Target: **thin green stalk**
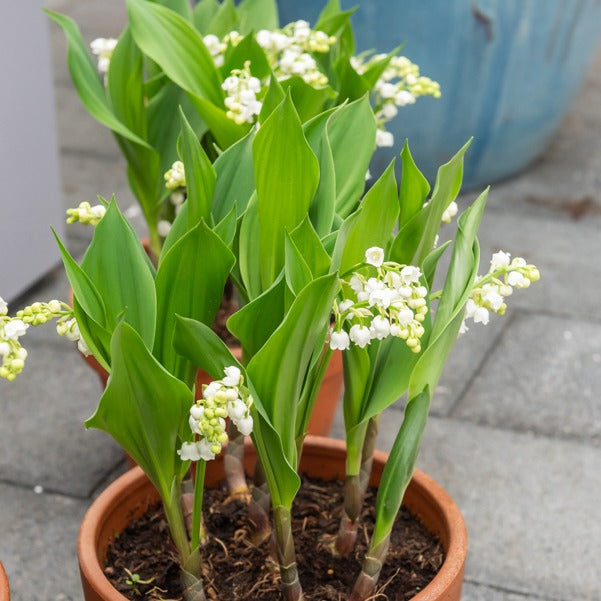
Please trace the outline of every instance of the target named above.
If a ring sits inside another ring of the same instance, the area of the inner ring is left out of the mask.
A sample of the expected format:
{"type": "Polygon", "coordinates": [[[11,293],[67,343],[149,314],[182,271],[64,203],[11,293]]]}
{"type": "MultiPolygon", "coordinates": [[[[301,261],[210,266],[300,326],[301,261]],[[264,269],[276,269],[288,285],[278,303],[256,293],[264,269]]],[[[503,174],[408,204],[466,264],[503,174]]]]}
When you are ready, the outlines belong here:
{"type": "Polygon", "coordinates": [[[206,461],[200,459],[196,464],[194,490],[194,501],[192,518],[191,541],[191,547],[194,551],[199,545],[201,536],[202,512],[204,485],[206,466],[206,461]]]}
{"type": "Polygon", "coordinates": [[[344,505],[337,537],[335,543],[335,552],[340,555],[346,555],[352,552],[356,541],[358,525],[373,464],[373,454],[379,426],[379,415],[370,419],[366,428],[362,446],[361,461],[358,474],[349,473],[345,479],[344,505]]]}
{"type": "Polygon", "coordinates": [[[291,526],[291,516],[289,508],[280,505],[273,507],[275,537],[278,560],[280,566],[280,570],[282,593],[285,601],[303,601],[304,597],[298,574],[292,529],[291,526]]]}

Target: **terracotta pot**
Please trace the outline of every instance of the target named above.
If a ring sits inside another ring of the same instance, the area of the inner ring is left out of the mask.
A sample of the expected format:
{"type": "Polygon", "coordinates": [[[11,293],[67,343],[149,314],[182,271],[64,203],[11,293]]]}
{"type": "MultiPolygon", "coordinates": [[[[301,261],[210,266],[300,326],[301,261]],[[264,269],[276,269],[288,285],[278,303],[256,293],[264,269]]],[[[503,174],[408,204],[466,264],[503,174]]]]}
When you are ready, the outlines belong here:
{"type": "MultiPolygon", "coordinates": [[[[343,364],[341,351],[335,351],[326,371],[308,426],[308,433],[314,435],[325,436],[329,434],[343,386],[343,364]]],[[[82,355],[83,359],[97,374],[104,389],[108,379],[108,374],[93,356],[86,357],[82,355]]],[[[199,394],[202,389],[201,385],[210,383],[211,379],[206,372],[198,370],[196,380],[197,390],[199,394]]],[[[236,359],[241,360],[241,347],[236,347],[231,349],[236,359]]]]}
{"type": "MultiPolygon", "coordinates": [[[[78,556],[85,601],[128,601],[110,583],[102,572],[108,545],[114,538],[133,519],[142,515],[150,505],[158,501],[158,494],[141,470],[137,466],[111,484],[94,502],[85,516],[80,529],[78,544],[78,556]]],[[[460,601],[467,548],[467,538],[464,521],[458,508],[450,497],[435,481],[419,470],[416,469],[403,501],[413,514],[417,516],[428,529],[440,538],[446,553],[446,558],[439,572],[429,585],[413,597],[413,601],[460,601]]],[[[309,436],[305,442],[301,464],[301,471],[309,475],[327,480],[344,478],[345,462],[345,443],[338,440],[309,436]]],[[[218,484],[223,478],[223,463],[219,460],[207,463],[206,481],[209,486],[218,484]]],[[[376,451],[371,479],[371,485],[378,485],[387,456],[384,452],[376,451]]],[[[250,472],[255,461],[254,449],[249,444],[245,458],[245,465],[250,472]]]]}
{"type": "Polygon", "coordinates": [[[0,601],[10,601],[10,593],[8,579],[2,563],[0,561],[0,601]]]}

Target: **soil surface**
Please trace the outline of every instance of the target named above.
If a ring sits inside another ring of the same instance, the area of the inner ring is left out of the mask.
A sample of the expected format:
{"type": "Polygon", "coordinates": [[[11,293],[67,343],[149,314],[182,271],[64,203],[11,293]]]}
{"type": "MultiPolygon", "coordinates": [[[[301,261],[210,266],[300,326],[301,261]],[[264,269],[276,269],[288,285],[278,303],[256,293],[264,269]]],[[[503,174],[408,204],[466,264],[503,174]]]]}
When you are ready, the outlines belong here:
{"type": "MultiPolygon", "coordinates": [[[[373,508],[375,504],[375,490],[369,490],[354,554],[346,558],[333,557],[328,548],[337,531],[343,490],[341,482],[327,482],[305,478],[293,508],[293,525],[299,570],[306,601],[345,601],[360,570],[361,562],[367,547],[367,533],[373,529],[373,508]]],[[[205,489],[205,517],[209,538],[202,551],[205,591],[210,601],[280,601],[278,568],[269,556],[270,546],[269,541],[256,548],[249,542],[247,511],[245,503],[228,499],[225,488],[205,489]]],[[[161,507],[155,506],[116,537],[108,552],[105,574],[122,594],[131,600],[180,601],[181,596],[176,553],[170,541],[167,525],[161,507]]],[[[444,552],[440,541],[403,507],[395,524],[387,562],[382,571],[378,593],[373,599],[384,601],[405,601],[410,599],[432,580],[444,562],[444,552]]]]}

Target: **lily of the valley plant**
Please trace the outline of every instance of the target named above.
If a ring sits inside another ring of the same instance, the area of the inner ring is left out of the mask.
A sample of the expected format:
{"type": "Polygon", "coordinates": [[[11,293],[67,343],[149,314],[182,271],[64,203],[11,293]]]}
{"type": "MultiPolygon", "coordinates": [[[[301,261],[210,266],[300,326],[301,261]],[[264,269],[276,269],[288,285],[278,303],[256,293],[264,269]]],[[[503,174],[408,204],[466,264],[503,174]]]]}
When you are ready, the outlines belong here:
{"type": "MultiPolygon", "coordinates": [[[[374,138],[380,146],[393,146],[393,135],[385,130],[385,124],[395,116],[399,107],[414,103],[420,95],[440,96],[439,84],[419,74],[419,68],[396,50],[388,54],[363,54],[355,57],[350,17],[353,11],[341,11],[338,0],[330,0],[313,28],[303,20],[279,27],[276,0],[244,0],[236,7],[233,0],[202,0],[192,8],[187,0],[127,0],[129,23],[118,39],[96,39],[90,45],[98,63],[93,62],[75,22],[66,16],[46,11],[63,29],[68,42],[68,66],[81,101],[92,116],[112,131],[126,160],[129,185],[147,222],[153,255],[158,258],[163,241],[185,197],[189,168],[177,161],[178,107],[182,105],[210,160],[248,134],[253,125],[264,120],[288,90],[303,123],[327,109],[369,94],[378,125],[374,138]]],[[[104,207],[85,205],[73,211],[72,219],[89,223],[104,207]]],[[[240,152],[249,151],[242,145],[240,152]]]]}
{"type": "MultiPolygon", "coordinates": [[[[12,379],[22,371],[26,357],[20,341],[28,328],[58,318],[58,332],[80,341],[111,374],[98,408],[85,425],[108,431],[138,463],[158,490],[179,556],[186,600],[204,600],[202,573],[204,528],[202,524],[204,468],[228,443],[239,446],[242,435],[251,434],[260,466],[249,506],[255,542],[273,534],[285,600],[303,599],[291,526],[291,507],[300,485],[298,466],[309,417],[332,351],[343,349],[345,377],[344,413],[347,443],[346,484],[339,535],[332,545],[332,554],[351,552],[370,470],[379,417],[385,409],[406,394],[406,412],[381,479],[370,547],[350,599],[357,601],[371,597],[385,558],[391,530],[413,470],[432,395],[450,351],[466,318],[486,324],[491,313],[503,314],[512,291],[539,279],[537,268],[504,252],[495,253],[485,276],[478,276],[479,248],[476,236],[488,193],[484,192],[458,219],[454,240],[436,246],[441,222],[459,193],[465,147],[440,170],[432,193],[405,146],[401,154],[403,177],[398,190],[393,163],[365,194],[364,176],[375,148],[377,122],[367,96],[320,113],[303,124],[289,92],[272,85],[270,102],[263,105],[261,125],[227,148],[212,165],[190,123],[182,113],[179,150],[186,169],[187,197],[169,232],[155,268],[113,199],[95,227],[94,239],[79,265],[58,242],[74,295],[74,308],[54,300],[31,305],[9,318],[5,302],[0,302],[0,376],[12,379]],[[232,279],[245,305],[227,323],[244,350],[240,363],[211,328],[228,277],[232,279]],[[199,366],[215,379],[195,397],[194,374],[199,366]],[[451,255],[441,289],[433,289],[437,266],[444,253],[451,255]],[[190,521],[185,521],[181,500],[184,488],[193,490],[190,521]]],[[[227,479],[233,488],[240,483],[239,465],[227,479]]]]}

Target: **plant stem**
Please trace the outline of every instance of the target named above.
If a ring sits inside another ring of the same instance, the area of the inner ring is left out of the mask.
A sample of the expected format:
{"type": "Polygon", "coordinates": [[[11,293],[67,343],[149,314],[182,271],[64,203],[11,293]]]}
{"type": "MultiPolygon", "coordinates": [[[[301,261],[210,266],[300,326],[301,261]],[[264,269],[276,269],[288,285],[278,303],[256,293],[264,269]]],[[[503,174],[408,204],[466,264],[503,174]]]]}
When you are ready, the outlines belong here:
{"type": "Polygon", "coordinates": [[[230,421],[228,427],[228,433],[229,439],[228,444],[225,450],[224,461],[224,469],[230,495],[233,498],[239,498],[243,500],[248,501],[250,493],[247,485],[243,462],[244,458],[244,437],[230,421]]]}
{"type": "Polygon", "coordinates": [[[281,579],[282,593],[285,601],[303,601],[304,597],[297,570],[295,551],[291,525],[291,516],[289,508],[280,505],[273,508],[275,537],[281,579]]]}
{"type": "Polygon", "coordinates": [[[367,425],[363,442],[359,475],[347,475],[345,480],[344,499],[344,505],[338,534],[335,543],[335,550],[338,555],[345,555],[351,553],[354,548],[356,539],[359,519],[363,507],[364,499],[372,469],[373,457],[379,424],[379,415],[370,419],[367,425]]]}
{"type": "Polygon", "coordinates": [[[200,460],[196,462],[195,480],[194,487],[194,499],[192,519],[191,540],[191,548],[194,550],[199,546],[201,535],[202,512],[204,485],[206,466],[206,461],[200,460]]]}
{"type": "Polygon", "coordinates": [[[371,545],[364,560],[361,572],[357,578],[352,592],[349,601],[364,601],[369,598],[372,598],[379,579],[380,573],[387,554],[390,538],[388,534],[380,543],[375,546],[371,545]]]}
{"type": "Polygon", "coordinates": [[[256,546],[270,536],[271,532],[271,528],[269,516],[269,512],[271,505],[271,498],[262,467],[258,458],[257,459],[254,475],[254,485],[251,498],[249,505],[249,518],[252,530],[251,539],[256,546]]]}

